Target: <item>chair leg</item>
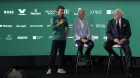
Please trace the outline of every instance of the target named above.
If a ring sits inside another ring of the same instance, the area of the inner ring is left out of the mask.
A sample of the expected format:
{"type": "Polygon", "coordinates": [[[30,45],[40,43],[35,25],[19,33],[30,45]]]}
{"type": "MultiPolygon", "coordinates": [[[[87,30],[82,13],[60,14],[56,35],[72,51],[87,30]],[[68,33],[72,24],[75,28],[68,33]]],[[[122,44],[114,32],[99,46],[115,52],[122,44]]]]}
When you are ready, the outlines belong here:
{"type": "Polygon", "coordinates": [[[90,55],[90,64],[92,68],[92,72],[94,75],[93,63],[92,64],[91,53],[90,55]]]}
{"type": "Polygon", "coordinates": [[[132,57],[132,66],[136,67],[134,66],[136,66],[135,61],[134,57],[133,59],[132,57]]]}
{"type": "Polygon", "coordinates": [[[135,56],[133,59],[133,63],[136,68],[137,66],[137,58],[135,56]]]}
{"type": "Polygon", "coordinates": [[[77,54],[76,61],[77,59],[76,64],[75,74],[76,76],[77,71],[77,67],[79,59],[79,53],[77,51],[77,54]]]}
{"type": "Polygon", "coordinates": [[[111,55],[109,55],[108,65],[107,70],[107,75],[108,75],[110,64],[111,55]]]}
{"type": "Polygon", "coordinates": [[[122,60],[124,71],[125,73],[125,62],[123,56],[122,49],[120,47],[120,53],[122,60]]]}
{"type": "Polygon", "coordinates": [[[134,57],[135,63],[136,68],[137,66],[137,57],[134,57]]]}

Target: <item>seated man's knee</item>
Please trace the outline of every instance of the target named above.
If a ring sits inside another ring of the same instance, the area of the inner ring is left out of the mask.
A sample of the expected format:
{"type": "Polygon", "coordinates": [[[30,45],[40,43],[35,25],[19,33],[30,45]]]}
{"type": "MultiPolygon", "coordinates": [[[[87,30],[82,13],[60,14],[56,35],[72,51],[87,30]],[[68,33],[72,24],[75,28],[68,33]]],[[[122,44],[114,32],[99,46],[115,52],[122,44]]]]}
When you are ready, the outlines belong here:
{"type": "Polygon", "coordinates": [[[92,42],[93,43],[89,43],[89,47],[92,48],[94,47],[94,43],[92,42]]]}
{"type": "Polygon", "coordinates": [[[82,48],[84,46],[82,45],[78,45],[78,48],[82,48]]]}
{"type": "Polygon", "coordinates": [[[126,50],[128,54],[131,54],[131,50],[129,45],[123,45],[122,48],[124,48],[125,52],[126,50]]]}
{"type": "Polygon", "coordinates": [[[107,49],[109,47],[106,43],[103,45],[104,49],[107,49]]]}

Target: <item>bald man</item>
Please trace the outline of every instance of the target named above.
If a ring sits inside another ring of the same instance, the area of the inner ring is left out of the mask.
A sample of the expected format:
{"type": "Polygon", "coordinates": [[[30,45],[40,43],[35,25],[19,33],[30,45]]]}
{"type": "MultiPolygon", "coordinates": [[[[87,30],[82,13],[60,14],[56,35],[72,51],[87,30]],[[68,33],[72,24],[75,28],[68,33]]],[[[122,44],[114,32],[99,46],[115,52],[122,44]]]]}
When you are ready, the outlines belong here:
{"type": "Polygon", "coordinates": [[[104,45],[105,50],[110,54],[113,54],[117,60],[118,56],[118,54],[116,54],[114,50],[113,51],[112,47],[114,44],[118,44],[122,46],[121,47],[125,53],[126,70],[126,75],[132,76],[129,74],[129,70],[131,62],[131,50],[129,44],[129,42],[130,44],[129,39],[131,35],[131,30],[130,25],[128,20],[124,18],[122,18],[122,11],[120,9],[116,9],[116,11],[114,13],[114,19],[109,20],[107,27],[106,34],[107,36],[107,40],[104,45]]]}
{"type": "Polygon", "coordinates": [[[91,51],[94,46],[94,44],[92,40],[91,39],[91,28],[90,23],[86,20],[84,19],[85,13],[85,11],[83,10],[79,10],[78,14],[79,18],[78,19],[74,21],[73,26],[74,32],[74,36],[75,42],[78,46],[78,51],[80,55],[81,58],[83,55],[83,51],[82,53],[83,49],[83,45],[86,44],[89,46],[86,51],[84,55],[84,56],[88,57],[89,56],[91,51]]]}

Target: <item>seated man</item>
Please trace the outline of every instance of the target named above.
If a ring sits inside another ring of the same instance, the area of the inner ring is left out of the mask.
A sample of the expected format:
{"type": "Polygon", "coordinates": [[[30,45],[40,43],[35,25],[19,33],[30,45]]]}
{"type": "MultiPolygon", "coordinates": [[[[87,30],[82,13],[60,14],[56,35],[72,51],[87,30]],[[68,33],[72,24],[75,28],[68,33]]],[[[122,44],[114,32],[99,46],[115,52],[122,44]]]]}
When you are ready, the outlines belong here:
{"type": "Polygon", "coordinates": [[[86,44],[88,45],[88,47],[84,55],[87,56],[89,55],[91,51],[94,46],[94,43],[91,39],[91,33],[90,29],[91,29],[90,25],[88,21],[84,19],[85,13],[85,11],[84,10],[80,10],[78,13],[79,18],[78,19],[74,21],[73,26],[74,32],[74,36],[75,42],[78,46],[78,50],[80,57],[83,56],[82,49],[83,51],[83,45],[86,44]]]}
{"type": "Polygon", "coordinates": [[[114,13],[114,19],[109,20],[106,32],[107,38],[107,40],[104,45],[105,50],[110,54],[113,54],[116,59],[117,59],[119,58],[117,53],[112,49],[112,47],[114,44],[118,44],[122,46],[120,47],[124,50],[125,54],[126,70],[126,75],[131,76],[131,74],[129,74],[129,69],[131,65],[130,66],[131,62],[131,50],[129,45],[130,41],[129,43],[129,39],[131,36],[131,30],[130,25],[128,20],[122,17],[122,11],[119,9],[117,9],[114,13]]]}

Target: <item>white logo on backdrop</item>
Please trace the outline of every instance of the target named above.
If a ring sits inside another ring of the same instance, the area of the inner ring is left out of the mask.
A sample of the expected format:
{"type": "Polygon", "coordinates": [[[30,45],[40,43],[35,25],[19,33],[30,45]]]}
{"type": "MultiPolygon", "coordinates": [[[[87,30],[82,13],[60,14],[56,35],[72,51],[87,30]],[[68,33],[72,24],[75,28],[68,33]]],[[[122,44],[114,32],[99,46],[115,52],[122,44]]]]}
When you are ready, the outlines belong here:
{"type": "Polygon", "coordinates": [[[74,15],[78,15],[78,13],[81,9],[82,11],[82,8],[78,8],[78,12],[76,13],[74,13],[74,15]]]}
{"type": "Polygon", "coordinates": [[[27,15],[25,13],[26,9],[18,9],[19,13],[18,15],[27,15]]]}
{"type": "Polygon", "coordinates": [[[4,10],[4,14],[14,14],[14,11],[12,10],[4,10]]]}
{"type": "Polygon", "coordinates": [[[39,13],[37,9],[34,9],[34,12],[30,12],[31,15],[41,15],[41,13],[39,13]]]}
{"type": "Polygon", "coordinates": [[[12,40],[12,38],[11,34],[8,34],[6,38],[6,40],[12,40]]]}

